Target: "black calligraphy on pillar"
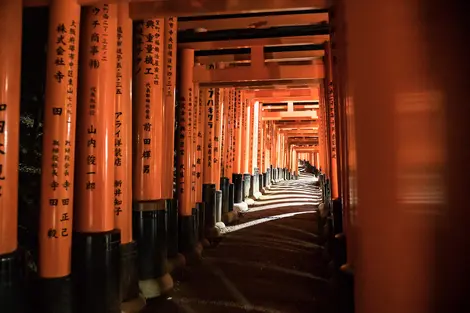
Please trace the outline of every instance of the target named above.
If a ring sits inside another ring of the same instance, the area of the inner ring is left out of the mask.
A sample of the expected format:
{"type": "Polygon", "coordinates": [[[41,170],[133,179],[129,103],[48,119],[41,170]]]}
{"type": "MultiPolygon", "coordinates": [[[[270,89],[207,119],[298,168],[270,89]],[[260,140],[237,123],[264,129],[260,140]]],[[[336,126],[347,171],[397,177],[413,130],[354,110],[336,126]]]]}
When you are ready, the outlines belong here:
{"type": "Polygon", "coordinates": [[[67,51],[68,51],[67,86],[66,114],[67,122],[70,123],[72,122],[73,108],[74,110],[73,103],[75,99],[75,89],[76,87],[74,81],[75,75],[74,70],[74,66],[76,61],[77,53],[76,36],[77,28],[77,24],[73,19],[68,31],[68,42],[67,51]]]}
{"type": "Polygon", "coordinates": [[[213,130],[214,120],[214,95],[215,93],[214,88],[208,88],[207,91],[206,113],[207,129],[207,133],[208,139],[206,148],[207,154],[207,167],[210,168],[212,167],[213,159],[213,136],[214,128],[213,130]]]}
{"type": "MultiPolygon", "coordinates": [[[[107,37],[106,40],[106,45],[105,42],[105,31],[101,32],[98,30],[103,29],[104,31],[104,21],[105,9],[106,11],[106,17],[109,18],[108,12],[109,10],[109,5],[104,4],[102,10],[98,7],[94,7],[91,9],[93,16],[92,23],[91,21],[92,32],[90,37],[89,50],[90,57],[89,60],[89,64],[88,64],[91,69],[99,69],[101,61],[107,61],[107,50],[105,54],[102,48],[107,47],[107,37]]],[[[106,20],[106,25],[108,25],[107,18],[106,20]]]]}
{"type": "Polygon", "coordinates": [[[150,106],[151,100],[152,86],[150,83],[146,83],[145,98],[145,121],[142,126],[144,135],[143,136],[143,142],[144,146],[142,154],[143,164],[143,169],[142,167],[143,174],[150,174],[150,169],[151,151],[150,147],[152,138],[151,133],[152,128],[150,112],[151,104],[150,106]]]}
{"type": "Polygon", "coordinates": [[[177,190],[181,196],[185,192],[184,187],[185,180],[186,178],[184,172],[187,165],[184,160],[185,154],[185,149],[190,147],[186,147],[185,142],[186,137],[190,131],[187,124],[186,116],[188,108],[188,103],[187,101],[193,97],[191,95],[193,91],[192,88],[189,88],[188,93],[189,99],[182,95],[179,100],[179,112],[178,135],[178,150],[177,150],[179,162],[177,170],[178,176],[179,186],[177,186],[177,190]]]}
{"type": "MultiPolygon", "coordinates": [[[[107,62],[108,60],[109,30],[109,4],[103,4],[103,8],[101,14],[102,26],[101,41],[101,61],[103,62],[107,62]]],[[[114,31],[116,30],[111,30],[114,31]]]]}
{"type": "MultiPolygon", "coordinates": [[[[200,157],[203,157],[203,151],[202,147],[204,143],[203,140],[203,129],[201,129],[201,125],[203,128],[203,122],[202,124],[204,113],[204,105],[200,92],[195,92],[195,97],[194,95],[195,100],[194,102],[196,107],[197,104],[197,117],[195,121],[199,126],[200,124],[199,128],[196,124],[197,134],[197,144],[196,149],[198,157],[196,161],[197,166],[198,165],[202,165],[202,161],[200,157]]],[[[201,173],[202,167],[203,166],[199,166],[197,167],[196,178],[198,179],[202,177],[201,173]]]]}
{"type": "Polygon", "coordinates": [[[166,41],[166,95],[171,97],[174,93],[175,83],[175,72],[176,66],[175,68],[176,40],[176,36],[177,32],[176,25],[176,18],[170,17],[167,22],[165,26],[165,30],[167,38],[166,41]]]}
{"type": "Polygon", "coordinates": [[[114,197],[115,195],[114,202],[114,211],[116,216],[119,216],[122,211],[122,205],[123,201],[122,196],[122,187],[123,181],[121,180],[115,180],[114,185],[114,197]]]}
{"type": "Polygon", "coordinates": [[[122,94],[122,89],[123,83],[122,79],[123,51],[123,30],[121,26],[118,26],[117,31],[117,62],[116,83],[116,94],[118,95],[122,94]]]}
{"type": "Polygon", "coordinates": [[[161,52],[161,28],[162,26],[159,18],[153,21],[155,26],[154,28],[155,32],[154,33],[154,46],[155,44],[154,51],[154,85],[160,85],[160,74],[161,52]]]}
{"type": "Polygon", "coordinates": [[[86,183],[86,190],[93,191],[96,189],[96,184],[94,180],[94,176],[96,173],[97,159],[94,153],[97,145],[98,144],[96,140],[97,130],[92,123],[87,130],[88,139],[87,137],[87,147],[88,153],[86,163],[87,161],[87,166],[88,172],[87,170],[88,179],[86,183]]]}
{"type": "MultiPolygon", "coordinates": [[[[0,162],[1,160],[0,167],[0,198],[3,194],[2,190],[2,186],[6,178],[4,174],[3,165],[4,156],[5,158],[7,152],[5,148],[5,145],[2,141],[0,144],[0,162]]],[[[0,106],[0,134],[4,134],[5,132],[6,123],[5,120],[5,116],[7,108],[7,104],[5,103],[1,103],[0,106]]]]}
{"type": "Polygon", "coordinates": [[[59,23],[56,29],[57,34],[56,41],[56,48],[55,52],[56,56],[55,63],[56,68],[55,72],[54,77],[58,83],[62,83],[65,79],[66,75],[66,65],[65,56],[67,45],[66,41],[67,35],[67,26],[63,23],[59,23]]]}
{"type": "Polygon", "coordinates": [[[336,142],[335,121],[335,106],[334,91],[334,87],[333,82],[329,82],[328,85],[328,92],[327,90],[328,98],[328,109],[329,113],[328,116],[330,124],[330,136],[331,152],[331,156],[332,158],[336,158],[336,142]]]}
{"type": "MultiPolygon", "coordinates": [[[[198,138],[197,127],[198,101],[199,97],[198,93],[195,90],[194,95],[194,102],[191,101],[191,105],[195,104],[194,105],[191,110],[192,114],[192,116],[190,116],[191,122],[191,132],[192,146],[197,148],[197,142],[198,138]]],[[[197,170],[197,158],[193,158],[193,162],[191,166],[191,190],[194,191],[196,190],[197,170]]]]}
{"type": "Polygon", "coordinates": [[[134,23],[135,34],[134,47],[134,67],[135,71],[134,74],[139,74],[142,70],[142,55],[144,51],[144,22],[142,21],[138,21],[134,23]]]}
{"type": "Polygon", "coordinates": [[[215,92],[214,107],[215,121],[215,125],[217,125],[217,129],[214,130],[213,158],[213,162],[217,167],[219,163],[219,139],[220,117],[220,89],[216,89],[215,92]]]}

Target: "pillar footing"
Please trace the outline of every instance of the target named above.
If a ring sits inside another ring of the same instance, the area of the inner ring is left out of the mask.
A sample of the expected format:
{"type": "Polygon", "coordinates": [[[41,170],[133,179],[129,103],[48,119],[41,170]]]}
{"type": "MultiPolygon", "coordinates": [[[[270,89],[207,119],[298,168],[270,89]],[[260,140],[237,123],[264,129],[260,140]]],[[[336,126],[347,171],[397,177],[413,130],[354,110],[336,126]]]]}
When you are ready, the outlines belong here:
{"type": "Polygon", "coordinates": [[[141,295],[146,299],[156,298],[162,295],[166,294],[173,289],[174,284],[172,276],[168,272],[161,277],[154,279],[143,280],[139,281],[139,287],[141,295]]]}
{"type": "Polygon", "coordinates": [[[234,211],[243,213],[244,212],[248,211],[249,210],[248,205],[246,202],[241,202],[239,203],[235,203],[234,206],[234,211]]]}
{"type": "Polygon", "coordinates": [[[246,198],[244,202],[249,206],[251,206],[255,204],[255,200],[250,198],[246,198]]]}

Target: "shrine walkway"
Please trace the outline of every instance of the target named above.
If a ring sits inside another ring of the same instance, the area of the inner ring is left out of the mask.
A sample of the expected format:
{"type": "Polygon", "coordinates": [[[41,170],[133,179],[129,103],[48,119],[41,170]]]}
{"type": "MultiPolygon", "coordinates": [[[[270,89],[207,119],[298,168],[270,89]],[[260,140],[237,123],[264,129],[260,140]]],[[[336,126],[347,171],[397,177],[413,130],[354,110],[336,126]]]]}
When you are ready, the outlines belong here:
{"type": "Polygon", "coordinates": [[[237,225],[228,226],[220,243],[214,248],[205,249],[201,265],[185,267],[175,274],[175,287],[172,295],[150,302],[142,312],[231,313],[245,312],[262,313],[293,313],[328,312],[329,290],[327,265],[322,256],[323,248],[319,243],[316,220],[318,204],[322,193],[315,185],[316,179],[309,174],[302,173],[300,179],[295,181],[284,181],[272,186],[268,192],[242,217],[237,225]]]}

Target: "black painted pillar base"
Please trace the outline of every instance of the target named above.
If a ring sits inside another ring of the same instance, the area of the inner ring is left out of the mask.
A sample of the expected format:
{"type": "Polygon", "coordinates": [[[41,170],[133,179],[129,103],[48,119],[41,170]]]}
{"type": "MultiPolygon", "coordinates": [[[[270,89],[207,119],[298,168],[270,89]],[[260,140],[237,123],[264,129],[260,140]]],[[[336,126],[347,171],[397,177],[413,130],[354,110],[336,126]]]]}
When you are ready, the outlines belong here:
{"type": "Polygon", "coordinates": [[[178,208],[178,203],[177,199],[168,199],[166,204],[167,208],[168,237],[167,244],[168,249],[167,253],[169,258],[173,258],[177,256],[179,252],[178,245],[178,215],[179,217],[178,208]]]}
{"type": "Polygon", "coordinates": [[[343,233],[343,222],[342,215],[343,217],[342,203],[341,198],[337,198],[332,201],[333,226],[333,231],[334,235],[338,234],[343,233]]]}
{"type": "Polygon", "coordinates": [[[160,200],[156,201],[144,201],[136,203],[133,215],[133,239],[137,242],[138,248],[139,280],[157,279],[167,274],[166,268],[167,252],[167,237],[168,229],[166,204],[165,200],[160,200]]]}
{"type": "Polygon", "coordinates": [[[229,185],[229,200],[228,211],[231,212],[233,211],[234,203],[234,185],[235,184],[231,183],[229,185]]]}
{"type": "Polygon", "coordinates": [[[234,186],[234,203],[239,203],[243,202],[243,175],[241,174],[235,173],[232,175],[232,179],[234,186]]]}
{"type": "MultiPolygon", "coordinates": [[[[19,251],[17,250],[11,253],[0,255],[0,312],[11,313],[20,313],[24,312],[26,303],[25,298],[24,273],[21,265],[19,251]]],[[[60,300],[50,299],[57,303],[60,300]]],[[[54,296],[57,297],[57,293],[55,290],[54,296]]],[[[70,298],[68,302],[71,303],[70,298]]]]}
{"type": "Polygon", "coordinates": [[[229,211],[229,193],[230,183],[229,178],[225,177],[221,177],[220,182],[220,186],[222,193],[222,214],[228,213],[229,211]]]}
{"type": "Polygon", "coordinates": [[[74,294],[76,298],[74,305],[74,313],[121,313],[120,284],[120,230],[112,230],[112,231],[97,233],[84,233],[74,232],[72,239],[73,246],[72,263],[72,280],[74,287],[74,294]]]}
{"type": "Polygon", "coordinates": [[[195,239],[196,243],[197,241],[202,242],[202,243],[206,241],[205,235],[206,223],[206,206],[204,202],[199,202],[197,203],[196,204],[196,208],[197,216],[194,216],[195,221],[196,232],[195,239]]]}
{"type": "Polygon", "coordinates": [[[268,180],[267,172],[263,173],[262,172],[262,177],[261,182],[262,180],[261,189],[268,187],[267,186],[267,178],[268,180]]]}
{"type": "Polygon", "coordinates": [[[243,175],[243,201],[250,196],[251,179],[251,175],[247,173],[246,173],[244,174],[243,175]]]}
{"type": "Polygon", "coordinates": [[[215,222],[221,222],[222,218],[222,212],[223,192],[220,190],[216,190],[215,193],[215,222]]]}
{"type": "Polygon", "coordinates": [[[216,219],[216,185],[214,184],[203,184],[203,201],[205,204],[205,228],[208,229],[215,227],[216,219]]]}
{"type": "MultiPolygon", "coordinates": [[[[75,312],[75,303],[81,299],[75,299],[71,275],[66,277],[54,278],[38,278],[31,286],[30,294],[36,301],[33,305],[35,306],[28,309],[33,312],[69,313],[75,312]]],[[[14,312],[8,310],[5,312],[14,312]]],[[[1,311],[3,313],[3,306],[1,311]]]]}
{"type": "Polygon", "coordinates": [[[179,224],[179,243],[180,253],[184,255],[188,262],[194,258],[201,257],[196,250],[196,245],[198,241],[195,237],[195,231],[194,227],[195,223],[193,215],[185,216],[187,215],[180,215],[179,218],[180,223],[179,224]]]}
{"type": "Polygon", "coordinates": [[[120,266],[121,270],[120,275],[120,280],[121,286],[120,290],[121,298],[121,302],[127,301],[139,297],[138,272],[138,256],[137,243],[134,241],[125,244],[121,244],[120,249],[121,258],[120,261],[120,266]]]}

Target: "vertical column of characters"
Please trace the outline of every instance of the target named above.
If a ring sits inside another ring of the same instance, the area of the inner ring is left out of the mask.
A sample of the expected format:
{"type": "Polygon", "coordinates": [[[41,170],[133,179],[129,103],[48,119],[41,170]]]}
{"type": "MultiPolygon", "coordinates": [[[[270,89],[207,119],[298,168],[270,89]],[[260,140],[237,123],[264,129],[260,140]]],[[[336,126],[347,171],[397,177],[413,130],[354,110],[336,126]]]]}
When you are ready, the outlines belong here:
{"type": "Polygon", "coordinates": [[[202,202],[202,196],[203,174],[202,176],[204,155],[203,151],[204,139],[204,128],[205,114],[203,101],[201,96],[201,92],[198,84],[194,84],[194,105],[197,106],[197,111],[196,124],[197,130],[196,153],[196,202],[198,203],[202,202]]]}
{"type": "Polygon", "coordinates": [[[249,119],[247,117],[248,108],[247,107],[247,101],[245,97],[245,91],[241,91],[241,98],[242,112],[240,129],[241,137],[241,154],[240,163],[241,161],[240,173],[244,174],[248,173],[248,153],[250,150],[249,144],[249,140],[247,140],[247,136],[249,133],[248,123],[249,119]]]}
{"type": "Polygon", "coordinates": [[[220,160],[221,174],[220,172],[221,177],[226,177],[226,149],[227,145],[226,140],[227,126],[226,128],[227,120],[228,106],[227,94],[226,89],[220,89],[221,99],[222,112],[221,117],[222,115],[221,124],[221,131],[222,129],[220,140],[220,152],[221,150],[220,160]]]}
{"type": "Polygon", "coordinates": [[[236,162],[237,144],[237,120],[238,112],[240,108],[238,105],[237,97],[238,93],[238,90],[234,90],[233,95],[233,109],[232,124],[231,143],[232,141],[231,154],[231,163],[232,177],[234,173],[238,173],[238,170],[236,162]]]}
{"type": "Polygon", "coordinates": [[[39,276],[45,278],[58,278],[70,275],[71,269],[71,238],[73,207],[73,195],[76,115],[77,109],[77,78],[79,39],[80,6],[74,1],[54,1],[51,7],[48,44],[49,50],[47,62],[47,77],[45,99],[45,117],[43,135],[43,146],[40,223],[39,230],[40,249],[39,254],[39,276]]]}
{"type": "Polygon", "coordinates": [[[204,157],[204,161],[203,180],[204,184],[213,184],[213,173],[212,169],[213,165],[213,152],[214,130],[214,107],[215,89],[211,87],[209,88],[202,89],[203,91],[205,107],[205,124],[204,157]]]}
{"type": "Polygon", "coordinates": [[[230,157],[230,151],[231,143],[230,134],[231,118],[232,102],[231,95],[232,97],[232,92],[231,88],[227,88],[229,89],[225,89],[225,101],[226,109],[224,112],[224,176],[230,180],[231,180],[231,174],[229,173],[230,157]]]}
{"type": "Polygon", "coordinates": [[[163,156],[163,184],[162,186],[163,198],[172,200],[173,196],[174,159],[174,152],[175,122],[175,99],[176,77],[177,38],[177,17],[169,17],[165,19],[165,50],[164,59],[165,65],[164,69],[165,75],[164,115],[164,130],[163,135],[165,139],[164,141],[163,156]]]}
{"type": "Polygon", "coordinates": [[[216,190],[220,190],[221,160],[222,138],[222,130],[223,100],[221,97],[220,88],[216,88],[214,98],[214,116],[215,120],[214,127],[213,157],[213,181],[216,186],[216,190]]]}
{"type": "MultiPolygon", "coordinates": [[[[191,207],[194,208],[196,207],[196,197],[197,197],[196,193],[197,185],[197,134],[198,136],[197,129],[197,117],[199,108],[198,104],[199,94],[197,94],[195,88],[193,88],[193,100],[191,104],[192,109],[190,117],[191,133],[191,148],[190,152],[191,156],[191,207]]],[[[192,86],[195,87],[195,85],[192,86]]]]}
{"type": "Polygon", "coordinates": [[[265,157],[265,146],[264,148],[265,140],[265,133],[266,135],[265,126],[265,121],[262,120],[262,103],[258,103],[258,120],[257,118],[258,124],[258,145],[257,158],[258,162],[257,163],[259,170],[261,173],[265,173],[264,159],[265,157]]]}
{"type": "Polygon", "coordinates": [[[229,120],[229,140],[230,144],[229,149],[229,161],[228,165],[229,171],[229,178],[231,183],[233,183],[234,163],[235,146],[236,120],[236,110],[237,112],[236,103],[236,91],[235,89],[231,89],[231,93],[230,97],[231,105],[229,120]]]}
{"type": "Polygon", "coordinates": [[[191,155],[190,150],[192,142],[191,133],[191,126],[189,123],[189,119],[193,108],[191,107],[193,102],[193,81],[194,59],[194,50],[188,49],[184,49],[181,53],[181,66],[182,70],[181,81],[181,89],[179,101],[179,110],[178,114],[179,118],[179,126],[178,130],[179,136],[178,161],[178,182],[177,186],[178,200],[180,204],[179,208],[181,217],[182,216],[190,217],[192,213],[190,194],[191,186],[191,155]]]}
{"type": "Polygon", "coordinates": [[[121,230],[121,243],[125,244],[132,241],[132,217],[131,213],[132,201],[132,91],[132,21],[129,16],[129,6],[121,3],[118,7],[117,48],[116,97],[114,163],[115,168],[114,193],[114,208],[116,227],[121,230]]]}

